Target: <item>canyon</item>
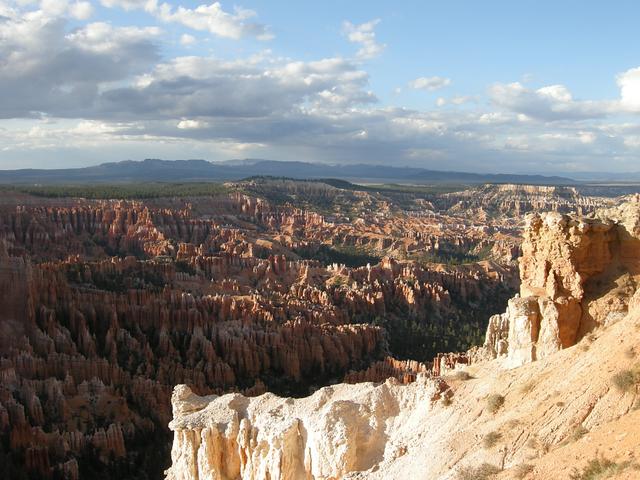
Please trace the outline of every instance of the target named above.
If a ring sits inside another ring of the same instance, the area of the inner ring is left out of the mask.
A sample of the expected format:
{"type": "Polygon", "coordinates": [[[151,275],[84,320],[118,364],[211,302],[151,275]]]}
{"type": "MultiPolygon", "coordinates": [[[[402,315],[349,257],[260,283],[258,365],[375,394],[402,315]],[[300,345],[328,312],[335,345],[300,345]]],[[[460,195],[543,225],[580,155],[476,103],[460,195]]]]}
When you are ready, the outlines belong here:
{"type": "Polygon", "coordinates": [[[571,187],[488,185],[448,192],[390,187],[377,189],[339,182],[257,178],[226,184],[211,195],[158,195],[130,198],[61,195],[0,190],[0,433],[2,440],[1,474],[8,478],[161,478],[173,455],[172,478],[264,478],[267,471],[271,478],[344,478],[405,456],[407,445],[387,446],[391,417],[402,423],[402,410],[427,403],[438,408],[461,397],[449,375],[463,367],[480,373],[520,365],[555,358],[595,329],[615,324],[627,316],[637,278],[637,205],[603,197],[584,197],[571,187]],[[309,428],[308,455],[297,432],[309,428]],[[327,442],[326,429],[335,429],[341,443],[327,442]],[[270,439],[256,451],[251,450],[262,434],[270,439]],[[589,216],[588,220],[573,220],[568,211],[589,216]],[[223,466],[215,463],[220,454],[229,459],[223,466]],[[175,434],[172,454],[171,443],[170,422],[175,434]]]}
{"type": "Polygon", "coordinates": [[[196,396],[187,385],[176,385],[172,397],[174,442],[167,480],[256,478],[293,479],[425,478],[429,479],[514,478],[597,478],[578,476],[581,468],[606,460],[609,470],[599,478],[637,478],[640,465],[639,421],[640,289],[640,196],[634,196],[621,205],[585,217],[558,213],[530,214],[526,220],[520,265],[520,292],[509,301],[506,313],[491,317],[484,344],[456,357],[447,367],[418,372],[415,381],[405,385],[393,377],[371,383],[329,385],[302,399],[283,398],[269,393],[250,399],[238,394],[196,396]]]}

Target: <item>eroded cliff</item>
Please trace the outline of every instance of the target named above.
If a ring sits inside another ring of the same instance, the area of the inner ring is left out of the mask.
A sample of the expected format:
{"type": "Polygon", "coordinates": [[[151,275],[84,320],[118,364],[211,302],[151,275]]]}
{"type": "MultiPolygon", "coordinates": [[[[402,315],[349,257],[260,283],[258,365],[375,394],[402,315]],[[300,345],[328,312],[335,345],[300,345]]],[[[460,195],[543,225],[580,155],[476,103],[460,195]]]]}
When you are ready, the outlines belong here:
{"type": "Polygon", "coordinates": [[[330,220],[317,212],[237,192],[197,198],[157,198],[149,200],[94,200],[63,198],[10,197],[0,193],[0,451],[0,475],[76,479],[104,475],[121,478],[159,478],[169,462],[171,390],[175,384],[186,383],[200,395],[236,392],[254,396],[269,390],[285,395],[305,395],[321,386],[341,381],[381,380],[393,375],[406,384],[428,369],[425,363],[393,359],[390,354],[427,360],[438,350],[464,348],[480,336],[488,312],[495,312],[517,283],[511,262],[482,261],[458,265],[432,264],[407,259],[398,252],[446,249],[454,245],[466,256],[479,242],[510,241],[509,231],[473,229],[474,241],[461,242],[466,226],[448,217],[414,219],[391,205],[379,212],[372,211],[381,201],[363,194],[359,222],[349,223],[337,208],[330,220]],[[375,245],[375,257],[347,249],[375,245]],[[316,248],[329,255],[312,259],[316,248]],[[349,266],[337,259],[354,260],[349,266]]]}
{"type": "Polygon", "coordinates": [[[491,318],[485,346],[493,357],[506,355],[509,366],[516,366],[541,358],[573,345],[586,334],[595,328],[612,323],[627,315],[629,303],[640,281],[640,230],[638,226],[638,212],[640,208],[640,199],[636,195],[619,207],[601,211],[590,217],[573,217],[557,213],[533,214],[527,216],[520,262],[520,294],[509,300],[506,313],[491,318]]]}
{"type": "Polygon", "coordinates": [[[638,355],[640,351],[640,291],[636,287],[640,255],[640,197],[634,197],[620,207],[586,218],[549,214],[529,217],[523,246],[521,295],[510,300],[507,314],[491,318],[484,352],[439,357],[437,374],[421,373],[416,381],[403,386],[395,378],[382,383],[343,384],[322,388],[306,399],[287,399],[268,394],[250,399],[237,394],[200,398],[184,386],[175,387],[173,399],[174,404],[172,465],[166,476],[170,480],[267,478],[274,479],[392,479],[415,478],[438,479],[476,478],[485,471],[499,478],[567,479],[573,468],[581,468],[598,456],[598,450],[606,447],[607,459],[619,468],[620,478],[636,478],[640,444],[624,438],[638,438],[640,415],[638,409],[638,355]],[[630,383],[622,384],[615,374],[630,376],[630,383]],[[488,353],[501,358],[487,361],[488,353]]]}

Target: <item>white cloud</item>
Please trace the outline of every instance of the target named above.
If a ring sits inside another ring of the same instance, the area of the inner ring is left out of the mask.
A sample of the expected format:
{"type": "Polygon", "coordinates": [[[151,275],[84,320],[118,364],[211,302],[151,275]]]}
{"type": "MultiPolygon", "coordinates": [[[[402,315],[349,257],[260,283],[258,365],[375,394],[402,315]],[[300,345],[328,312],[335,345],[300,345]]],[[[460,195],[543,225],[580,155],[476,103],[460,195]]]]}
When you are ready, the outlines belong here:
{"type": "Polygon", "coordinates": [[[638,112],[640,112],[640,67],[627,70],[617,76],[617,83],[620,89],[621,96],[620,103],[623,109],[638,112]]]}
{"type": "Polygon", "coordinates": [[[477,101],[477,97],[468,95],[466,96],[455,96],[450,99],[450,102],[455,105],[460,105],[477,101]]]}
{"type": "Polygon", "coordinates": [[[196,42],[196,38],[194,36],[187,34],[182,34],[180,38],[180,41],[181,45],[186,46],[194,44],[196,42]]]}
{"type": "Polygon", "coordinates": [[[448,99],[443,97],[439,97],[436,101],[436,105],[439,107],[449,104],[456,105],[461,105],[477,101],[477,97],[473,96],[455,96],[448,99]]]}
{"type": "Polygon", "coordinates": [[[628,147],[634,149],[640,149],[640,136],[629,136],[624,139],[624,145],[628,147]]]}
{"type": "Polygon", "coordinates": [[[597,138],[596,134],[593,132],[586,131],[584,132],[579,132],[578,134],[579,141],[585,144],[591,144],[595,142],[597,138]]]}
{"type": "Polygon", "coordinates": [[[100,104],[104,110],[114,115],[139,115],[140,111],[154,118],[258,118],[262,120],[304,112],[338,111],[377,101],[375,96],[366,89],[369,76],[350,61],[339,58],[331,58],[310,62],[297,62],[268,57],[262,59],[253,57],[244,60],[226,61],[206,57],[188,56],[179,57],[158,65],[150,72],[138,77],[132,86],[105,91],[101,98],[100,104]]]}
{"type": "Polygon", "coordinates": [[[221,37],[236,39],[246,36],[253,36],[260,40],[266,41],[274,37],[265,25],[248,21],[257,16],[255,11],[235,6],[233,13],[225,12],[220,3],[202,4],[192,9],[181,6],[176,7],[168,3],[158,3],[158,0],[100,0],[103,5],[110,8],[118,7],[127,10],[141,9],[166,23],[177,23],[194,30],[205,31],[221,37]]]}
{"type": "MultiPolygon", "coordinates": [[[[39,10],[32,12],[37,15],[41,15],[45,17],[52,18],[68,15],[78,20],[86,20],[93,14],[93,8],[90,2],[82,0],[71,3],[67,0],[40,0],[39,5],[39,10]]],[[[18,1],[18,5],[25,6],[34,3],[30,0],[26,0],[23,2],[18,1]]],[[[0,15],[2,15],[2,6],[0,6],[0,15]]],[[[14,16],[17,12],[13,10],[13,14],[14,16]]]]}
{"type": "Polygon", "coordinates": [[[420,77],[413,80],[409,82],[409,86],[414,89],[417,89],[431,91],[437,90],[445,87],[451,84],[451,79],[437,76],[433,76],[431,77],[420,77]]]}
{"type": "Polygon", "coordinates": [[[69,6],[67,0],[42,0],[40,3],[40,8],[42,12],[48,16],[60,16],[66,13],[69,6]]]}
{"type": "Polygon", "coordinates": [[[508,110],[526,115],[531,118],[542,121],[575,120],[584,120],[604,117],[611,111],[613,103],[606,101],[584,101],[574,100],[570,91],[564,85],[552,85],[533,90],[518,82],[507,84],[495,84],[489,90],[489,96],[495,105],[508,110]]]}
{"type": "Polygon", "coordinates": [[[118,50],[123,43],[134,43],[143,41],[161,34],[161,30],[157,27],[114,27],[110,24],[102,22],[95,22],[65,36],[69,41],[80,49],[100,53],[112,52],[118,50]]]}
{"type": "Polygon", "coordinates": [[[573,101],[572,95],[566,87],[562,85],[550,85],[536,90],[537,94],[542,97],[547,97],[555,101],[567,103],[573,101]]]}
{"type": "Polygon", "coordinates": [[[209,126],[207,122],[205,122],[198,120],[184,119],[179,122],[178,121],[177,128],[180,129],[200,129],[205,128],[209,126]]]}
{"type": "Polygon", "coordinates": [[[481,124],[493,125],[508,124],[515,123],[514,115],[509,113],[501,112],[490,112],[486,113],[482,113],[477,121],[481,124]]]}
{"type": "Polygon", "coordinates": [[[92,16],[93,12],[93,8],[90,2],[84,1],[78,1],[70,6],[69,10],[72,17],[78,20],[86,20],[92,16]]]}
{"type": "Polygon", "coordinates": [[[343,22],[343,31],[350,42],[360,45],[359,49],[357,52],[357,57],[364,60],[374,58],[381,54],[386,47],[386,45],[377,42],[376,39],[375,28],[381,20],[376,19],[365,23],[357,25],[347,21],[343,22]]]}
{"type": "Polygon", "coordinates": [[[55,122],[39,122],[34,125],[20,125],[5,129],[0,129],[0,142],[3,146],[0,151],[11,152],[23,152],[33,150],[45,150],[54,148],[58,149],[68,147],[80,149],[99,145],[103,148],[119,138],[118,133],[122,131],[140,128],[134,124],[111,123],[88,120],[62,120],[55,122]]]}
{"type": "Polygon", "coordinates": [[[63,13],[61,3],[49,2],[46,6],[47,10],[7,10],[0,24],[0,56],[3,60],[2,71],[0,75],[0,118],[40,117],[44,114],[52,116],[81,116],[94,111],[101,85],[127,79],[133,74],[139,73],[158,60],[157,47],[149,40],[159,31],[155,28],[117,27],[101,22],[91,23],[69,33],[65,16],[70,14],[66,8],[63,13]]]}
{"type": "Polygon", "coordinates": [[[127,11],[138,9],[144,9],[146,4],[148,3],[148,0],[100,0],[100,3],[104,6],[108,8],[121,8],[127,11]]]}

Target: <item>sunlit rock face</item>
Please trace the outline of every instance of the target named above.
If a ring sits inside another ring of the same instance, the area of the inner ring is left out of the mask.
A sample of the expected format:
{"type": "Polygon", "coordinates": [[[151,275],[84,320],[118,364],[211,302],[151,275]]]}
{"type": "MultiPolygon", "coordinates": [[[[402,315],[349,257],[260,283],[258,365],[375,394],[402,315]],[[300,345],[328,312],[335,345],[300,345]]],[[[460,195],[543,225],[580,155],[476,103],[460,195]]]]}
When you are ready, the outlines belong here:
{"type": "Polygon", "coordinates": [[[570,216],[557,213],[531,214],[527,215],[520,261],[520,294],[509,301],[506,313],[491,319],[484,346],[493,357],[506,355],[509,365],[516,366],[545,357],[561,349],[569,347],[594,328],[612,323],[625,316],[640,274],[640,233],[638,226],[640,215],[640,200],[636,195],[619,207],[600,211],[592,217],[570,216]]]}
{"type": "Polygon", "coordinates": [[[309,397],[301,399],[281,398],[269,393],[251,399],[235,394],[206,398],[195,396],[186,385],[176,386],[172,398],[174,417],[169,427],[175,432],[172,453],[172,466],[167,472],[167,480],[224,479],[249,479],[260,478],[283,479],[319,479],[342,478],[350,472],[367,470],[384,460],[401,454],[396,445],[387,443],[388,430],[410,420],[407,415],[412,408],[420,410],[419,415],[423,415],[442,397],[448,386],[443,380],[418,377],[417,381],[406,387],[393,380],[380,384],[365,383],[354,385],[341,384],[322,388],[309,397]]]}
{"type": "Polygon", "coordinates": [[[576,212],[580,214],[587,214],[604,207],[610,202],[605,198],[582,196],[575,187],[507,184],[493,185],[489,184],[467,190],[443,195],[439,202],[450,210],[464,212],[475,211],[484,213],[488,215],[501,215],[519,217],[531,212],[550,212],[565,213],[576,212]]]}

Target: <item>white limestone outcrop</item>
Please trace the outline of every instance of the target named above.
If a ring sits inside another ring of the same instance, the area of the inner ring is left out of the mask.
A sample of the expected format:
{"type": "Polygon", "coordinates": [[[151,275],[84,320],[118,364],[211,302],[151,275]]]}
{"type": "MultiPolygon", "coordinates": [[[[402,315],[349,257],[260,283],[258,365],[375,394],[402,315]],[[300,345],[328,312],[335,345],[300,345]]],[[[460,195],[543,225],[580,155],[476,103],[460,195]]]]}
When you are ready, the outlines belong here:
{"type": "Polygon", "coordinates": [[[322,388],[309,397],[300,399],[282,398],[268,392],[252,399],[235,393],[219,396],[198,397],[185,384],[175,387],[172,399],[174,418],[169,427],[175,432],[172,452],[172,466],[167,472],[167,480],[279,479],[283,480],[343,478],[348,472],[365,471],[386,460],[394,459],[404,448],[389,441],[389,432],[414,427],[427,416],[434,403],[447,396],[448,385],[442,380],[421,376],[412,384],[406,387],[393,378],[381,384],[365,383],[355,385],[341,384],[322,388]]]}

